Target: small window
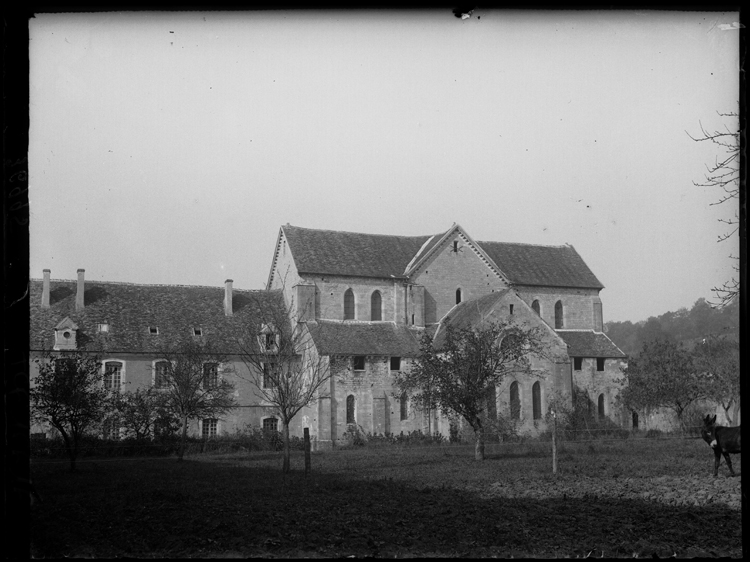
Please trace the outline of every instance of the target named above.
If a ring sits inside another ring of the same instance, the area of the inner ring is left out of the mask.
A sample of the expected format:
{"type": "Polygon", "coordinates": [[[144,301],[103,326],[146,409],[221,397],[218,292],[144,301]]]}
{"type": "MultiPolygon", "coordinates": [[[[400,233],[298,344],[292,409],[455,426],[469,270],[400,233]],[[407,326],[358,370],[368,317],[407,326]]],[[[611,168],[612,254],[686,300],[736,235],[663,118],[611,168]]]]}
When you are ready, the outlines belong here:
{"type": "Polygon", "coordinates": [[[407,392],[403,392],[400,397],[400,421],[404,421],[408,419],[408,397],[406,393],[407,392]]]}
{"type": "Polygon", "coordinates": [[[382,321],[382,299],[381,295],[379,291],[374,291],[371,297],[371,321],[382,321]]]}
{"type": "Polygon", "coordinates": [[[264,343],[266,351],[274,351],[276,347],[276,337],[274,333],[267,333],[263,336],[265,340],[264,343]]]}
{"type": "Polygon", "coordinates": [[[202,330],[202,328],[196,327],[194,327],[193,330],[193,335],[196,336],[201,336],[203,335],[202,330]]]}
{"type": "Polygon", "coordinates": [[[540,310],[540,304],[538,300],[534,300],[531,305],[533,310],[539,315],[541,315],[540,310]]]}
{"type": "Polygon", "coordinates": [[[462,292],[460,288],[456,289],[455,298],[456,296],[456,304],[458,304],[461,302],[462,298],[462,292]]]}
{"type": "Polygon", "coordinates": [[[605,403],[604,394],[600,394],[598,398],[598,415],[601,420],[605,417],[605,403]]]}
{"type": "Polygon", "coordinates": [[[515,305],[511,304],[509,306],[509,314],[512,315],[514,314],[514,306],[515,305]]]}
{"type": "Polygon", "coordinates": [[[166,361],[161,361],[156,363],[155,367],[155,371],[154,386],[157,388],[166,388],[168,385],[169,363],[166,361]]]}
{"type": "Polygon", "coordinates": [[[563,306],[561,301],[557,301],[555,305],[555,329],[561,329],[564,327],[563,306]]]}
{"type": "Polygon", "coordinates": [[[352,424],[356,423],[355,410],[355,397],[352,395],[348,395],[346,401],[346,424],[352,424]]]}
{"type": "Polygon", "coordinates": [[[354,295],[352,289],[347,289],[344,295],[344,320],[353,320],[355,317],[355,308],[354,295]]]}
{"type": "Polygon", "coordinates": [[[109,331],[109,324],[105,323],[102,323],[98,324],[98,331],[101,333],[108,333],[109,331]]]}
{"type": "Polygon", "coordinates": [[[209,389],[217,387],[219,382],[218,373],[218,363],[207,363],[203,365],[203,389],[209,389]]]}
{"type": "Polygon", "coordinates": [[[453,252],[457,253],[458,251],[458,241],[453,241],[453,252]]]}
{"type": "Polygon", "coordinates": [[[122,362],[105,362],[105,368],[104,385],[107,390],[119,390],[121,385],[122,362]]]}
{"type": "Polygon", "coordinates": [[[159,333],[158,327],[154,326],[149,326],[149,334],[152,335],[158,335],[159,333]]]}
{"type": "Polygon", "coordinates": [[[262,422],[262,427],[264,431],[268,431],[277,432],[278,430],[278,419],[274,417],[264,418],[262,422]]]}
{"type": "Polygon", "coordinates": [[[401,358],[399,357],[391,357],[390,360],[390,370],[395,371],[397,371],[401,369],[401,358]]]}
{"type": "Polygon", "coordinates": [[[639,419],[638,414],[636,411],[632,411],[632,428],[634,429],[638,429],[639,425],[639,419]]]}
{"type": "Polygon", "coordinates": [[[532,387],[532,395],[533,417],[534,420],[538,420],[541,419],[541,391],[540,384],[537,380],[532,387]]]}
{"type": "Polygon", "coordinates": [[[578,357],[574,357],[574,371],[578,371],[582,370],[582,359],[584,358],[578,357]]]}
{"type": "Polygon", "coordinates": [[[204,419],[202,422],[202,435],[205,440],[212,437],[216,437],[217,431],[218,420],[214,418],[209,419],[204,419]]]}
{"type": "Polygon", "coordinates": [[[270,389],[278,387],[278,371],[275,363],[263,363],[263,379],[262,383],[264,389],[270,389]]]}
{"type": "Polygon", "coordinates": [[[414,325],[415,321],[415,315],[413,314],[411,314],[411,324],[414,325]]]}
{"type": "Polygon", "coordinates": [[[597,358],[597,371],[604,371],[605,369],[605,358],[597,358]]]}
{"type": "Polygon", "coordinates": [[[353,359],[353,369],[356,371],[360,371],[365,370],[365,356],[354,356],[353,359]]]}
{"type": "Polygon", "coordinates": [[[510,384],[510,405],[511,419],[516,421],[520,420],[521,406],[519,394],[519,386],[517,380],[510,384]]]}

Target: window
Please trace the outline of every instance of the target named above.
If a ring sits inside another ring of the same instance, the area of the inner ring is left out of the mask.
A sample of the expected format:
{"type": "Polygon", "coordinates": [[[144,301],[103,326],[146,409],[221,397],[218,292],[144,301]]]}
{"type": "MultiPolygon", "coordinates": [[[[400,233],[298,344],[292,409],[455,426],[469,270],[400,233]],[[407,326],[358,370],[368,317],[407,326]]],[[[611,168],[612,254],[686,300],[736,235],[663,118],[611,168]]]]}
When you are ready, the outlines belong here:
{"type": "Polygon", "coordinates": [[[202,420],[202,438],[207,439],[212,437],[216,437],[217,431],[218,419],[213,418],[202,420]]]}
{"type": "Polygon", "coordinates": [[[121,385],[122,377],[122,363],[118,362],[105,362],[104,388],[110,390],[119,390],[121,385]]]}
{"type": "Polygon", "coordinates": [[[506,360],[513,361],[519,358],[523,354],[522,343],[522,339],[517,335],[513,334],[509,334],[501,341],[501,350],[506,360]]]}
{"type": "Polygon", "coordinates": [[[597,371],[604,371],[605,369],[605,358],[597,358],[597,371]]]}
{"type": "Polygon", "coordinates": [[[514,311],[514,306],[515,305],[511,304],[509,306],[509,314],[512,315],[513,315],[514,311]]]}
{"type": "Polygon", "coordinates": [[[601,332],[603,329],[603,323],[602,302],[594,302],[593,306],[594,308],[594,327],[595,331],[601,332]]]}
{"type": "Polygon", "coordinates": [[[578,357],[574,357],[574,371],[578,371],[582,370],[582,359],[584,358],[578,357]]]}
{"type": "Polygon", "coordinates": [[[453,241],[453,252],[457,253],[458,251],[458,241],[453,241]]]}
{"type": "Polygon", "coordinates": [[[390,370],[394,370],[397,371],[401,369],[401,358],[399,357],[391,357],[390,360],[390,370]]]}
{"type": "Polygon", "coordinates": [[[64,375],[71,376],[75,373],[77,369],[75,360],[71,359],[63,358],[55,358],[54,361],[54,366],[56,375],[64,375]]]}
{"type": "Polygon", "coordinates": [[[111,416],[104,421],[102,425],[102,435],[104,439],[109,440],[119,440],[119,435],[120,427],[119,418],[116,416],[111,416]]]}
{"type": "Polygon", "coordinates": [[[262,422],[262,427],[264,431],[269,431],[278,432],[278,419],[274,417],[264,418],[262,422]]]}
{"type": "Polygon", "coordinates": [[[356,423],[355,414],[355,397],[352,395],[348,395],[346,401],[346,424],[352,424],[356,423]]]}
{"type": "Polygon", "coordinates": [[[557,301],[555,305],[555,329],[563,329],[563,306],[561,301],[557,301]]]}
{"type": "Polygon", "coordinates": [[[167,361],[160,361],[155,364],[155,371],[154,386],[157,388],[166,388],[168,385],[170,366],[167,361]]]}
{"type": "Polygon", "coordinates": [[[408,397],[406,392],[402,392],[400,399],[400,421],[404,421],[408,419],[408,397]]]}
{"type": "Polygon", "coordinates": [[[214,388],[218,386],[219,379],[218,376],[218,363],[207,363],[203,365],[203,388],[206,389],[214,388]]]}
{"type": "Polygon", "coordinates": [[[519,387],[518,382],[514,381],[510,386],[510,404],[511,420],[520,420],[521,407],[519,393],[519,387]]]}
{"type": "Polygon", "coordinates": [[[531,306],[534,311],[539,315],[541,315],[540,308],[540,304],[538,300],[534,300],[531,306]]]}
{"type": "Polygon", "coordinates": [[[533,415],[533,419],[537,420],[541,419],[541,391],[540,384],[537,380],[532,387],[532,395],[533,415]]]}
{"type": "Polygon", "coordinates": [[[270,389],[278,387],[278,371],[276,363],[263,363],[263,379],[262,383],[264,389],[270,389]]]}
{"type": "Polygon", "coordinates": [[[605,405],[604,394],[600,394],[598,398],[598,417],[601,419],[605,417],[605,405]]]}
{"type": "Polygon", "coordinates": [[[353,359],[353,368],[356,372],[357,371],[365,370],[365,356],[354,356],[353,359]]]}
{"type": "Polygon", "coordinates": [[[149,329],[149,334],[152,335],[157,335],[159,334],[158,327],[154,326],[151,326],[147,329],[149,329]]]}
{"type": "Polygon", "coordinates": [[[355,310],[354,295],[351,289],[347,289],[344,295],[344,320],[350,320],[355,318],[355,310]]]}
{"type": "Polygon", "coordinates": [[[193,330],[193,335],[196,336],[202,336],[202,328],[196,327],[194,327],[193,330]]]}
{"type": "Polygon", "coordinates": [[[264,347],[266,351],[273,351],[276,346],[276,336],[273,332],[264,334],[264,347]]]}
{"type": "Polygon", "coordinates": [[[487,417],[491,420],[497,420],[496,390],[495,386],[493,385],[488,388],[487,393],[487,417]]]}
{"type": "Polygon", "coordinates": [[[632,411],[632,428],[634,429],[638,429],[639,425],[639,419],[638,415],[636,411],[632,411]]]}
{"type": "Polygon", "coordinates": [[[101,333],[105,333],[109,332],[109,325],[106,323],[102,323],[98,324],[98,331],[101,333]]]}
{"type": "Polygon", "coordinates": [[[462,292],[460,288],[459,288],[457,289],[456,290],[456,295],[455,293],[456,299],[456,304],[458,304],[461,302],[462,298],[462,292]]]}
{"type": "Polygon", "coordinates": [[[382,321],[382,300],[381,295],[379,291],[375,291],[372,295],[371,300],[371,321],[382,321]]]}

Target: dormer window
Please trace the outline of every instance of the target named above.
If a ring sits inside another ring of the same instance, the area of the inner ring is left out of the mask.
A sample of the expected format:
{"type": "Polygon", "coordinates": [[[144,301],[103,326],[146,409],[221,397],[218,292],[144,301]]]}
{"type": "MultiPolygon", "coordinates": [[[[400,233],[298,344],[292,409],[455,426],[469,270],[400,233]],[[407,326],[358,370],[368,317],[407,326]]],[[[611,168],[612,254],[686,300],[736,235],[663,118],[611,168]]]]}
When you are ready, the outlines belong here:
{"type": "Polygon", "coordinates": [[[203,335],[202,330],[202,328],[198,327],[194,327],[193,330],[193,336],[201,336],[203,335]]]}
{"type": "Polygon", "coordinates": [[[69,350],[76,349],[77,345],[77,336],[78,326],[68,317],[67,317],[55,327],[55,341],[54,350],[69,350]]]}
{"type": "Polygon", "coordinates": [[[261,332],[258,337],[258,342],[262,353],[278,353],[280,342],[280,336],[273,326],[269,325],[263,325],[261,332]]]}
{"type": "Polygon", "coordinates": [[[148,330],[150,335],[158,335],[159,333],[158,327],[154,326],[149,326],[148,330]]]}

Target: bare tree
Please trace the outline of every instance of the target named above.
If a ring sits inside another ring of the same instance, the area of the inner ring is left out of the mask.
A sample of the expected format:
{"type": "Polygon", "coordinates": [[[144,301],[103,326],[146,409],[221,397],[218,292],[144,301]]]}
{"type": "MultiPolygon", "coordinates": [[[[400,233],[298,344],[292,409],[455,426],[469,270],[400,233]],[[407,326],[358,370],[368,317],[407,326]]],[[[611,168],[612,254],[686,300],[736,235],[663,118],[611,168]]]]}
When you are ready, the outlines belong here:
{"type": "Polygon", "coordinates": [[[31,380],[30,395],[31,416],[36,423],[49,423],[62,435],[70,460],[70,470],[75,471],[81,437],[104,418],[110,405],[110,391],[104,388],[101,362],[98,355],[80,350],[55,354],[48,351],[43,353],[42,357],[35,360],[38,366],[38,374],[31,380]]]}
{"type": "Polygon", "coordinates": [[[119,393],[115,396],[114,405],[119,426],[123,430],[126,437],[131,437],[137,440],[150,439],[160,433],[174,433],[179,426],[179,421],[174,413],[169,410],[168,395],[153,387],[149,387],[119,393]]]}
{"type": "Polygon", "coordinates": [[[160,360],[155,363],[154,386],[163,394],[163,407],[179,418],[182,425],[178,461],[183,460],[188,424],[191,420],[210,419],[218,418],[237,406],[234,396],[234,384],[224,378],[231,370],[227,355],[219,351],[215,343],[210,340],[184,339],[171,346],[165,345],[159,351],[160,360]]]}
{"type": "Polygon", "coordinates": [[[703,376],[707,396],[721,405],[730,424],[735,425],[740,407],[740,370],[739,343],[731,339],[709,336],[695,346],[693,352],[697,369],[703,376]]]}
{"type": "MultiPolygon", "coordinates": [[[[292,317],[282,301],[282,296],[278,293],[278,299],[255,298],[258,315],[255,323],[249,326],[245,335],[238,342],[241,359],[248,368],[246,377],[253,384],[261,398],[276,409],[283,425],[284,454],[283,459],[283,472],[288,473],[290,469],[290,441],[289,428],[291,422],[301,409],[313,403],[331,377],[330,365],[326,357],[319,355],[313,340],[310,327],[307,322],[300,321],[307,311],[299,311],[298,317],[292,317]]],[[[315,322],[310,322],[314,329],[318,327],[315,322]]]]}
{"type": "MultiPolygon", "coordinates": [[[[725,241],[737,233],[740,226],[739,214],[740,182],[740,138],[739,117],[737,113],[718,113],[719,116],[733,120],[732,126],[725,126],[724,130],[707,131],[700,123],[701,135],[697,138],[687,133],[690,138],[697,142],[709,142],[715,144],[724,155],[716,158],[712,165],[707,165],[707,171],[704,182],[693,182],[695,186],[704,187],[719,188],[722,192],[718,200],[711,205],[718,205],[729,202],[738,203],[732,219],[718,219],[727,225],[727,231],[718,237],[719,242],[725,241]]],[[[712,288],[718,300],[715,305],[720,307],[732,302],[739,292],[739,257],[734,255],[728,256],[738,262],[733,267],[735,274],[721,286],[712,288]]]]}

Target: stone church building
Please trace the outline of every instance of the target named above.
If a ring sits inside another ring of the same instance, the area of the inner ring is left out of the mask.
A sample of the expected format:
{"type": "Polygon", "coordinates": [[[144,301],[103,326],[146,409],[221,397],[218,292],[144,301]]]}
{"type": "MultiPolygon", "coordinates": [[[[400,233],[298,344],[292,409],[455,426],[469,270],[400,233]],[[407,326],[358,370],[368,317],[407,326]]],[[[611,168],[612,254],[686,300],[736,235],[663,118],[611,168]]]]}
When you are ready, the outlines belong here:
{"type": "MultiPolygon", "coordinates": [[[[460,327],[476,325],[483,319],[507,319],[542,330],[549,353],[545,358],[532,358],[532,373],[504,379],[495,391],[495,411],[516,421],[522,433],[543,430],[548,401],[556,394],[570,397],[574,385],[587,392],[597,415],[628,427],[631,420],[616,408],[617,380],[626,357],[603,332],[602,285],[573,247],[475,241],[458,223],[442,233],[422,236],[378,235],[300,228],[286,224],[279,231],[265,291],[239,291],[227,279],[224,288],[85,282],[83,269],[77,281],[52,281],[47,269],[43,280],[31,281],[31,355],[45,349],[92,343],[103,352],[104,368],[118,376],[109,383],[128,388],[155,384],[158,342],[179,336],[210,337],[226,342],[226,351],[232,357],[232,342],[240,337],[264,303],[285,303],[294,322],[301,321],[311,337],[315,352],[326,361],[334,375],[313,404],[300,412],[289,429],[300,436],[305,426],[320,445],[340,441],[352,423],[371,433],[400,433],[418,429],[448,434],[448,419],[437,413],[426,414],[410,407],[408,397],[396,397],[392,382],[393,372],[409,368],[417,354],[423,331],[435,334],[448,324],[460,327]]],[[[192,431],[207,436],[236,430],[248,424],[272,428],[279,426],[277,416],[242,374],[248,367],[235,356],[226,370],[234,379],[239,406],[223,419],[199,421],[192,431]]]]}

